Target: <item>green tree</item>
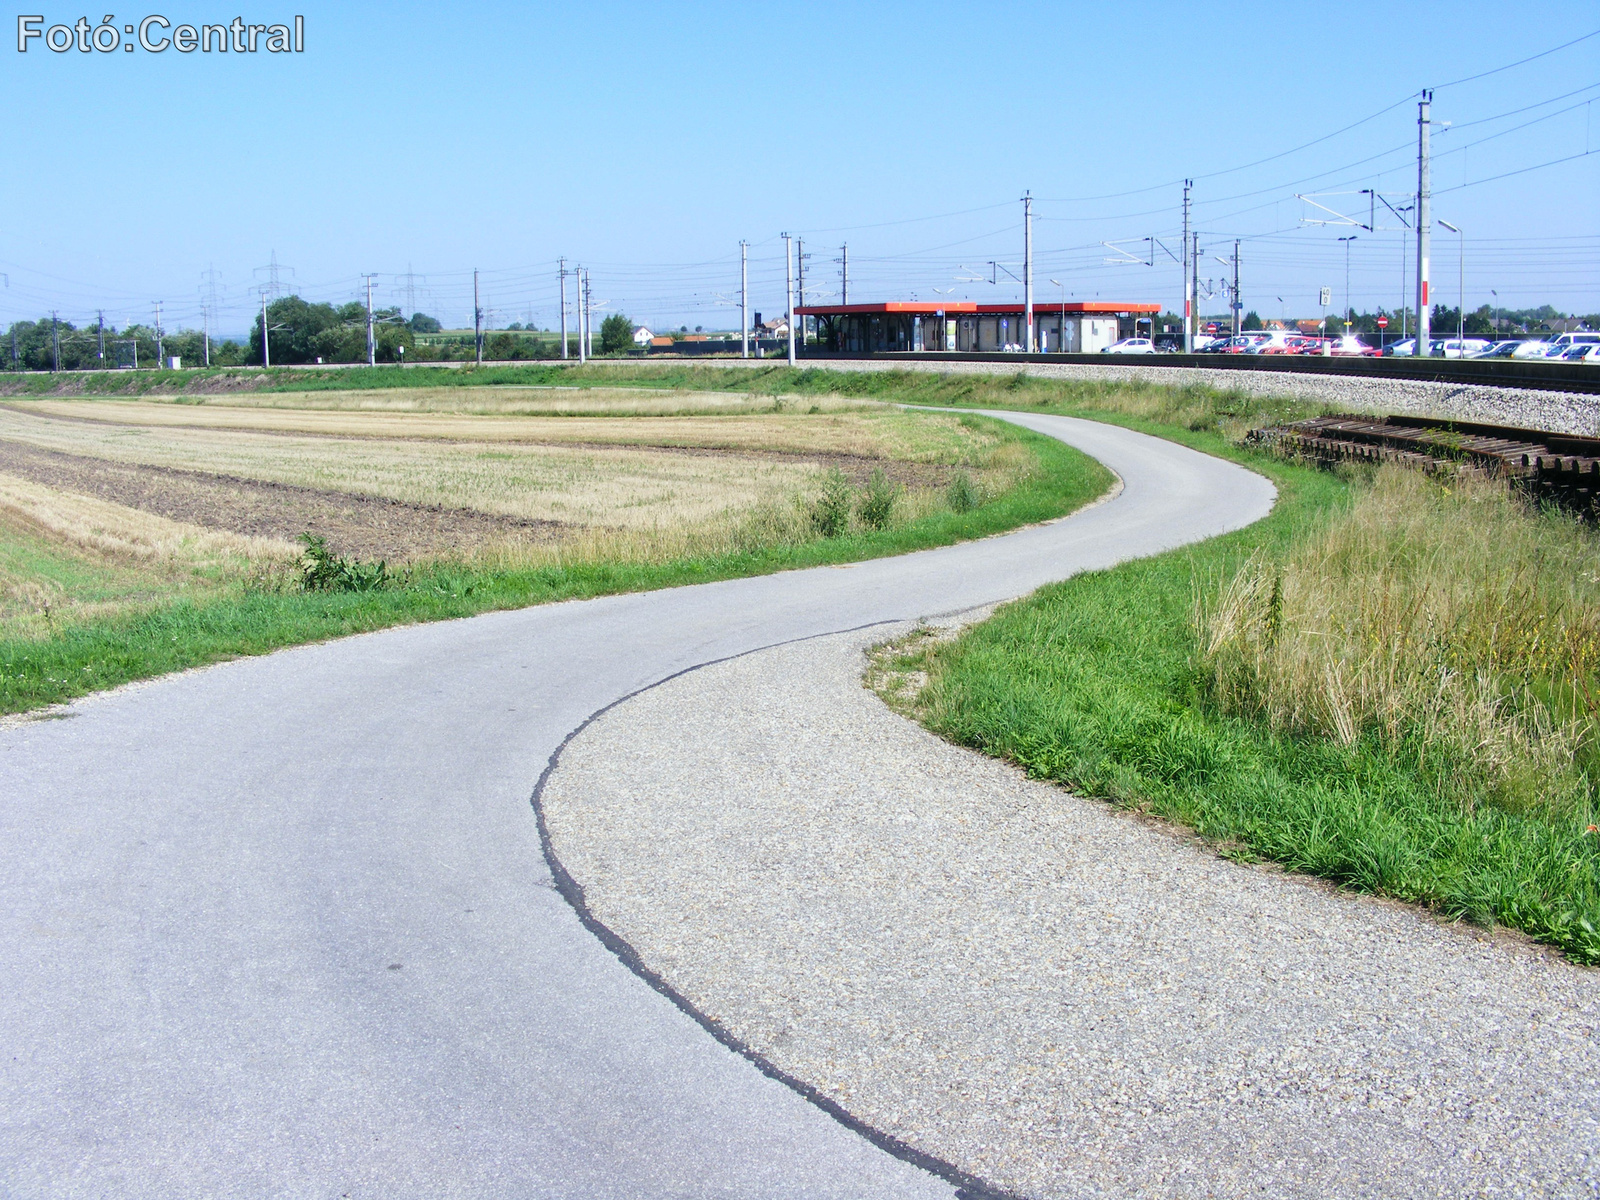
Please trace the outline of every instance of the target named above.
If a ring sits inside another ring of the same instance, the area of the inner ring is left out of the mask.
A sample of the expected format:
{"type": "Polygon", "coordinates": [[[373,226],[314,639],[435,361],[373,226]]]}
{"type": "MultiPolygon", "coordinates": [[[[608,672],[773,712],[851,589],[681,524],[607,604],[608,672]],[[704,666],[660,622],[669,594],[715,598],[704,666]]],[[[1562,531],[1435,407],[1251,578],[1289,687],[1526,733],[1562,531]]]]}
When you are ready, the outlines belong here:
{"type": "Polygon", "coordinates": [[[419,333],[423,334],[439,332],[442,328],[441,324],[436,318],[420,313],[414,313],[408,323],[413,333],[419,333]]]}
{"type": "Polygon", "coordinates": [[[1253,310],[1247,312],[1243,320],[1242,327],[1243,331],[1259,331],[1263,329],[1263,324],[1257,312],[1253,310]]]}
{"type": "Polygon", "coordinates": [[[633,323],[624,313],[613,313],[602,321],[600,329],[600,352],[606,354],[613,354],[625,352],[632,348],[632,337],[633,323]]]}
{"type": "MultiPolygon", "coordinates": [[[[289,296],[273,301],[266,310],[267,340],[272,363],[307,363],[318,357],[329,358],[340,324],[340,314],[329,304],[310,304],[297,296],[289,296]]],[[[251,332],[249,361],[254,364],[263,363],[263,337],[262,318],[257,316],[251,332]]]]}

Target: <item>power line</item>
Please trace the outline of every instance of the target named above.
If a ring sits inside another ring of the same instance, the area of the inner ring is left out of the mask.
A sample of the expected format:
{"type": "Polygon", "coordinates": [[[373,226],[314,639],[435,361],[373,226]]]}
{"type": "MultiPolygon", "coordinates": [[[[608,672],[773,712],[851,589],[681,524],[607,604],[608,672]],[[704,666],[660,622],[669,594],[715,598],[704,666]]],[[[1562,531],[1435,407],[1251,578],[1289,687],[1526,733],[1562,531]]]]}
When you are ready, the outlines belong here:
{"type": "Polygon", "coordinates": [[[1434,90],[1451,87],[1485,78],[1514,68],[1558,52],[1600,35],[1600,29],[1596,29],[1573,40],[1512,63],[1447,83],[1436,86],[1434,90]]]}
{"type": "Polygon", "coordinates": [[[1587,150],[1576,154],[1481,179],[1475,180],[1448,188],[1438,189],[1437,194],[1454,191],[1522,174],[1582,158],[1595,154],[1596,150],[1587,150]]]}

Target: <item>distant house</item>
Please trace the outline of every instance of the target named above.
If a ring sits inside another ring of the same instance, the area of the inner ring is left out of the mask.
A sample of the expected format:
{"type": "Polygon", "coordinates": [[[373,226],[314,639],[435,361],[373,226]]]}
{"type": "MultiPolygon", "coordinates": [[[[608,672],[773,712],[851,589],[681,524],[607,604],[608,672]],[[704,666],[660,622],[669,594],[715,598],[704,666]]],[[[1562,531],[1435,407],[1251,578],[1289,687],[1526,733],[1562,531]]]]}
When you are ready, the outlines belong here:
{"type": "Polygon", "coordinates": [[[752,332],[757,338],[768,339],[786,339],[789,332],[787,317],[779,316],[768,322],[756,324],[752,332]]]}
{"type": "Polygon", "coordinates": [[[652,336],[647,345],[655,347],[669,347],[675,343],[671,337],[663,336],[652,336]]]}
{"type": "Polygon", "coordinates": [[[634,328],[632,335],[632,340],[636,346],[648,346],[655,340],[655,336],[648,327],[641,325],[634,328]]]}

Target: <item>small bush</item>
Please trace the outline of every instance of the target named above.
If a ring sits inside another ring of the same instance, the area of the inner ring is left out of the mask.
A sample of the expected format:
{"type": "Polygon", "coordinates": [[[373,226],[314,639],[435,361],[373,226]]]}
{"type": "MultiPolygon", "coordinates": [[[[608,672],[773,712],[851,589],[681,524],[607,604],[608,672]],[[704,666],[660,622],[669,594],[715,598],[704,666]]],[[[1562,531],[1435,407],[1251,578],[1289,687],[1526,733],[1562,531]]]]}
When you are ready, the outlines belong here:
{"type": "Polygon", "coordinates": [[[899,486],[890,480],[881,468],[875,468],[870,475],[868,486],[861,495],[857,510],[861,523],[869,529],[880,530],[888,528],[900,490],[899,486]]]}
{"type": "Polygon", "coordinates": [[[977,490],[969,474],[963,471],[956,474],[948,486],[946,498],[949,506],[953,512],[960,513],[969,512],[980,504],[977,490]]]}
{"type": "Polygon", "coordinates": [[[379,590],[387,586],[393,579],[384,561],[364,563],[339,556],[328,549],[325,539],[307,532],[297,538],[306,548],[301,561],[301,587],[303,591],[366,592],[379,590]]]}
{"type": "Polygon", "coordinates": [[[843,535],[848,528],[852,504],[851,490],[848,481],[843,472],[835,468],[826,475],[823,490],[812,506],[812,523],[817,532],[824,538],[833,538],[843,535]]]}

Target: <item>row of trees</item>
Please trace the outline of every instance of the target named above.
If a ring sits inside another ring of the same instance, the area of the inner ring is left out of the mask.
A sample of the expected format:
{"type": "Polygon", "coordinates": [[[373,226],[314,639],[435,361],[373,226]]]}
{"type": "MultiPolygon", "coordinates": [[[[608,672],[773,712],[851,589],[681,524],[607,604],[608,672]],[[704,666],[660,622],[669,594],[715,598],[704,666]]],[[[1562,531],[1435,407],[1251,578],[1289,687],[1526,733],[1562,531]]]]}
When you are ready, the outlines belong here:
{"type": "MultiPolygon", "coordinates": [[[[130,366],[153,367],[158,364],[158,342],[154,328],[137,323],[122,328],[74,325],[71,321],[45,319],[14,322],[0,341],[0,363],[12,370],[84,370],[130,366]]],[[[363,362],[367,356],[367,316],[364,304],[312,304],[295,295],[272,301],[265,315],[272,364],[340,363],[363,362]]],[[[380,362],[471,360],[477,355],[471,334],[443,345],[419,344],[416,335],[439,333],[440,321],[419,312],[406,319],[397,308],[374,311],[375,358],[380,362]]],[[[542,360],[560,357],[559,339],[519,336],[520,330],[488,333],[484,339],[484,357],[493,360],[542,360]]],[[[247,342],[211,338],[208,357],[212,366],[253,365],[263,363],[263,328],[258,316],[247,342]]],[[[206,363],[205,337],[199,330],[164,333],[159,342],[159,357],[180,357],[187,367],[206,363]]],[[[631,321],[623,314],[611,314],[600,324],[598,352],[617,355],[633,350],[631,321]]],[[[576,331],[569,336],[575,354],[576,331]]]]}
{"type": "MultiPolygon", "coordinates": [[[[58,362],[61,370],[78,370],[127,365],[154,366],[158,360],[158,347],[164,357],[180,356],[188,366],[205,362],[205,339],[202,331],[187,330],[164,334],[158,341],[154,327],[135,323],[121,329],[91,325],[79,327],[69,321],[45,319],[14,322],[0,339],[0,362],[5,368],[48,371],[58,362]]],[[[233,341],[211,339],[210,355],[213,366],[241,365],[248,361],[248,347],[233,341]]]]}

